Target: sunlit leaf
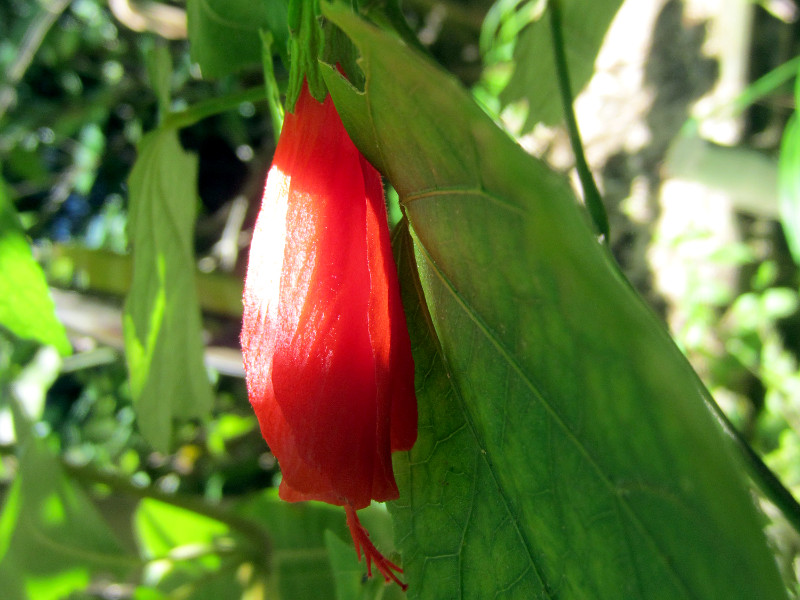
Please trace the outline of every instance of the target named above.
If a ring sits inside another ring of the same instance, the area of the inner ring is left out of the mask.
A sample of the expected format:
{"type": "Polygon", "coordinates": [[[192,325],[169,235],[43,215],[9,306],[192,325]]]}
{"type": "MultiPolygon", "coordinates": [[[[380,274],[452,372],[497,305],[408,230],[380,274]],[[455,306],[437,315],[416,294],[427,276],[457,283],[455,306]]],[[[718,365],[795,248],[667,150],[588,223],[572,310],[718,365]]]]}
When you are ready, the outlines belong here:
{"type": "MultiPolygon", "coordinates": [[[[332,68],[325,69],[326,81],[348,130],[373,164],[379,165],[398,192],[409,222],[420,286],[439,344],[414,334],[421,419],[419,439],[404,465],[397,461],[401,498],[392,510],[411,598],[769,598],[785,598],[785,591],[759,525],[759,517],[729,446],[705,405],[700,383],[660,322],[635,293],[596,238],[566,182],[524,152],[492,123],[455,81],[387,35],[366,25],[340,5],[323,5],[326,16],[345,30],[360,48],[367,81],[364,95],[357,92],[332,68]]],[[[410,305],[413,330],[424,313],[410,305]]]]}
{"type": "Polygon", "coordinates": [[[192,59],[199,63],[205,77],[220,77],[247,66],[260,64],[262,45],[259,36],[259,29],[268,30],[272,33],[276,48],[285,60],[289,35],[287,23],[287,0],[272,0],[265,2],[246,0],[187,0],[188,27],[192,59]]]}
{"type": "Polygon", "coordinates": [[[43,344],[55,346],[62,355],[70,355],[71,347],[63,326],[56,317],[53,304],[42,269],[34,260],[29,243],[20,224],[18,217],[5,188],[4,182],[0,178],[0,326],[4,327],[20,338],[35,340],[43,344]]]}
{"type": "Polygon", "coordinates": [[[781,222],[792,255],[796,263],[800,265],[800,120],[795,113],[790,119],[784,131],[779,160],[779,203],[781,222]]]}
{"type": "MultiPolygon", "coordinates": [[[[529,108],[523,131],[529,131],[538,122],[549,124],[560,122],[563,116],[556,76],[549,17],[545,12],[539,12],[540,16],[521,31],[516,42],[513,58],[513,70],[510,80],[499,97],[504,106],[524,100],[529,108]]],[[[594,68],[594,63],[607,29],[623,0],[599,0],[591,2],[580,0],[560,0],[563,34],[572,90],[576,95],[589,80],[594,68]]],[[[514,13],[521,11],[514,4],[510,3],[514,13]]],[[[525,11],[533,0],[529,0],[523,4],[525,11]]]]}
{"type": "Polygon", "coordinates": [[[233,600],[241,597],[242,587],[235,579],[235,568],[224,568],[225,557],[233,547],[228,525],[193,511],[152,499],[147,497],[139,503],[133,518],[134,532],[142,554],[151,561],[145,577],[158,591],[187,594],[194,599],[233,600]]]}
{"type": "Polygon", "coordinates": [[[134,558],[125,552],[84,492],[69,479],[41,439],[29,437],[21,459],[19,471],[8,495],[0,517],[0,588],[4,600],[53,600],[68,597],[71,592],[85,588],[95,573],[113,574],[122,580],[136,564],[134,558]]]}
{"type": "Polygon", "coordinates": [[[134,530],[143,555],[149,558],[165,557],[176,548],[184,546],[202,546],[213,547],[215,541],[228,534],[228,528],[225,524],[195,512],[150,498],[146,498],[139,503],[134,515],[134,530]]]}
{"type": "Polygon", "coordinates": [[[137,587],[133,594],[133,600],[169,600],[169,596],[153,588],[143,587],[137,587]]]}
{"type": "Polygon", "coordinates": [[[139,156],[129,178],[130,199],[129,236],[134,248],[133,279],[124,314],[126,353],[138,423],[143,435],[157,450],[168,451],[173,419],[203,416],[211,408],[212,394],[203,362],[203,347],[199,307],[194,281],[193,232],[197,199],[196,189],[197,158],[182,150],[175,130],[157,130],[145,136],[139,145],[139,156]]]}

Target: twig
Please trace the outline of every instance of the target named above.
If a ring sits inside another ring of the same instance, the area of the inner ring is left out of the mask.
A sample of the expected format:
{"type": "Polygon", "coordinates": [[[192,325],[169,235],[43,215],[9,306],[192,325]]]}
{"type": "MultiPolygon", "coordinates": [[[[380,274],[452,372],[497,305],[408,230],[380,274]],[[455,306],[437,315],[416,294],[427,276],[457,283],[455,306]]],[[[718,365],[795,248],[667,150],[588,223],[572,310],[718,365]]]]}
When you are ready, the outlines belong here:
{"type": "Polygon", "coordinates": [[[150,498],[203,515],[227,525],[249,540],[260,553],[267,565],[272,552],[272,546],[269,534],[257,523],[249,519],[241,517],[219,506],[201,500],[197,498],[167,493],[151,486],[138,486],[133,484],[128,477],[101,471],[91,466],[79,465],[66,461],[62,459],[61,464],[67,473],[76,480],[86,484],[98,484],[105,485],[118,492],[141,499],[150,498]]]}
{"type": "Polygon", "coordinates": [[[604,206],[592,174],[587,163],[583,149],[583,145],[573,109],[573,99],[563,37],[561,16],[559,0],[549,0],[548,5],[549,18],[557,78],[563,107],[566,127],[575,158],[577,171],[580,179],[586,205],[598,231],[607,245],[609,239],[609,224],[604,206]]]}

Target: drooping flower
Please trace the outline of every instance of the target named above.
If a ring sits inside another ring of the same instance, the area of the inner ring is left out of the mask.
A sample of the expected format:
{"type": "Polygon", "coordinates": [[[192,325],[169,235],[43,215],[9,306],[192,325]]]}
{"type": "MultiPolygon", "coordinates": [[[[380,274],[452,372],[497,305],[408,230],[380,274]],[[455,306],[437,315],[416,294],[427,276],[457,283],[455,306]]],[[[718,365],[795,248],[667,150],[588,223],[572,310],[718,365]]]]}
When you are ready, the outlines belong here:
{"type": "Polygon", "coordinates": [[[411,448],[417,436],[417,416],[412,355],[391,248],[380,176],[352,143],[329,96],[319,104],[304,85],[293,114],[287,114],[268,178],[252,241],[244,294],[244,314],[241,338],[249,395],[263,435],[282,468],[279,496],[288,501],[319,500],[344,507],[359,558],[363,550],[370,575],[372,561],[385,577],[405,587],[393,571],[402,571],[382,556],[369,539],[355,512],[374,500],[387,501],[398,497],[390,453],[411,448]]]}

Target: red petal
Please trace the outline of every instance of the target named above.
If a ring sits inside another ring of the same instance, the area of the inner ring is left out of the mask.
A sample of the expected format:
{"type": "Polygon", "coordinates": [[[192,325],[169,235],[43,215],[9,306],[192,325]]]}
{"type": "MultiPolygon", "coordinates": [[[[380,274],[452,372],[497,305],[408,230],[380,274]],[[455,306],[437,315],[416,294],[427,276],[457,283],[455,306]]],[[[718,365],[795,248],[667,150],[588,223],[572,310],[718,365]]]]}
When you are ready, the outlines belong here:
{"type": "Polygon", "coordinates": [[[281,496],[288,500],[316,499],[362,508],[371,501],[397,498],[390,451],[410,448],[416,436],[416,402],[413,390],[413,365],[391,250],[379,174],[364,160],[349,138],[329,97],[320,105],[304,88],[293,115],[287,115],[254,233],[245,288],[242,342],[250,397],[266,439],[282,468],[281,496]]]}

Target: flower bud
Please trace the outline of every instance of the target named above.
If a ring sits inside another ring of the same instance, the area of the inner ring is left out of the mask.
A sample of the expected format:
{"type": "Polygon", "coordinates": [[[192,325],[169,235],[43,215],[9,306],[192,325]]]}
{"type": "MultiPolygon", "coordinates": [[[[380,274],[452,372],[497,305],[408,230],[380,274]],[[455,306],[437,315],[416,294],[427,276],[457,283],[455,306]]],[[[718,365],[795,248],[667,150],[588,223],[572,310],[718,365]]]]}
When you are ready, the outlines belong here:
{"type": "Polygon", "coordinates": [[[390,452],[411,449],[418,431],[413,362],[392,251],[380,176],[352,143],[329,96],[319,104],[304,85],[293,114],[287,114],[273,161],[253,236],[244,293],[244,314],[241,338],[249,396],[263,435],[282,468],[279,496],[288,501],[319,500],[344,507],[358,553],[365,552],[368,568],[373,560],[386,579],[402,584],[392,570],[400,570],[377,552],[354,512],[372,502],[398,498],[390,452]]]}

